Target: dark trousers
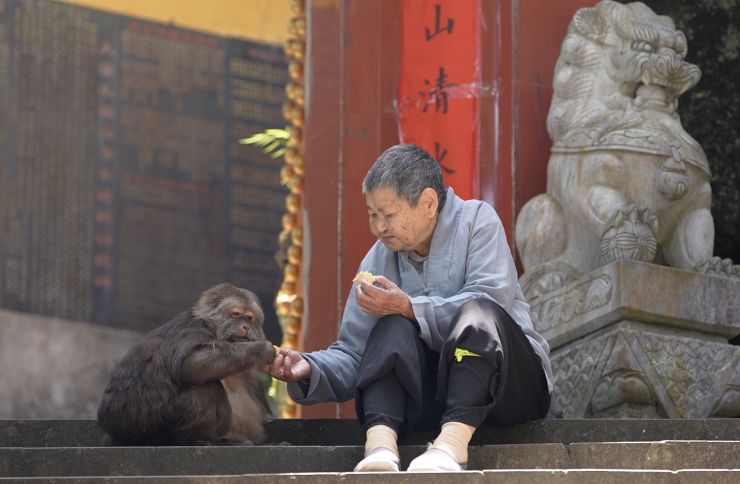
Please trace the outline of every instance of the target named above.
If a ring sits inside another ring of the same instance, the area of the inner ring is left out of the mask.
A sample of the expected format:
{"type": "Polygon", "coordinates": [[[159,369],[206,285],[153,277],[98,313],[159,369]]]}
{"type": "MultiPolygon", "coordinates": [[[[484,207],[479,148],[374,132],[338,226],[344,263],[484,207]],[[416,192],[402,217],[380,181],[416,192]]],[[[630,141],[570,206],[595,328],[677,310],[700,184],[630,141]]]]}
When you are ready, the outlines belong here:
{"type": "Polygon", "coordinates": [[[378,320],[369,336],[360,366],[355,400],[358,418],[365,428],[379,424],[389,425],[399,433],[409,429],[430,430],[449,421],[461,422],[478,428],[483,422],[507,426],[543,417],[547,414],[550,400],[546,379],[540,361],[522,330],[498,304],[486,299],[476,299],[463,305],[453,319],[450,332],[439,354],[431,350],[420,338],[418,324],[398,315],[387,316],[378,320]],[[455,349],[463,349],[479,355],[455,358],[455,349]]]}

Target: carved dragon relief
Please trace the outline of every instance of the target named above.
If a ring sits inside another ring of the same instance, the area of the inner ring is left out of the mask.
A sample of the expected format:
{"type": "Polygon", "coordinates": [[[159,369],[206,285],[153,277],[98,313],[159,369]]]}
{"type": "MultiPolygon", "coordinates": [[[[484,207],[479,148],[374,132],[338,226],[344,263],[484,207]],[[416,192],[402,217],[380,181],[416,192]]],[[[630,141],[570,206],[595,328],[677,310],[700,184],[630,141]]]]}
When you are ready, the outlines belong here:
{"type": "Polygon", "coordinates": [[[515,236],[525,272],[521,282],[529,299],[558,288],[613,260],[628,259],[655,263],[706,273],[740,277],[740,266],[713,256],[714,224],[710,211],[711,202],[710,169],[703,148],[683,129],[677,111],[678,97],[696,84],[702,74],[697,66],[686,61],[687,43],[684,34],[676,29],[670,17],[656,15],[650,8],[639,2],[627,4],[604,0],[593,7],[578,10],[570,24],[554,71],[554,93],[546,125],[554,145],[548,166],[548,190],[525,204],[516,222],[515,236]]]}

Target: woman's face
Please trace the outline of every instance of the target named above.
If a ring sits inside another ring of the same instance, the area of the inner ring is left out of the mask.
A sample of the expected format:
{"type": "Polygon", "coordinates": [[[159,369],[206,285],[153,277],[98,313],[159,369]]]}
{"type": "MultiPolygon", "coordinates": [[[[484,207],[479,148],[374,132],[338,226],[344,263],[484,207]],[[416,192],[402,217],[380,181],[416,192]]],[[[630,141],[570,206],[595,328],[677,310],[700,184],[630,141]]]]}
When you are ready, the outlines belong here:
{"type": "Polygon", "coordinates": [[[366,204],[368,209],[370,230],[388,249],[395,251],[408,251],[413,250],[422,255],[427,255],[436,223],[437,197],[433,189],[428,188],[423,191],[416,206],[412,208],[405,198],[397,196],[393,188],[385,188],[366,193],[366,204]]]}

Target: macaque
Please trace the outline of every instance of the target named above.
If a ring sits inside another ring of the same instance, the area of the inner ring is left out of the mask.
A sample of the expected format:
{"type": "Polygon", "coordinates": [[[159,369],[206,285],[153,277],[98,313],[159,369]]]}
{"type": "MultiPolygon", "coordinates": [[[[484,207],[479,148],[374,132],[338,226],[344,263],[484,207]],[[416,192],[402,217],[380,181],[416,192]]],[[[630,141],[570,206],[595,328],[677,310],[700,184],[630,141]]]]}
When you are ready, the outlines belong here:
{"type": "Polygon", "coordinates": [[[264,315],[256,295],[250,291],[224,283],[204,291],[193,307],[146,335],[143,341],[133,347],[114,369],[98,409],[98,422],[109,435],[112,445],[174,445],[257,444],[264,441],[264,419],[269,410],[260,368],[273,362],[275,351],[273,345],[265,339],[262,327],[264,315]]]}

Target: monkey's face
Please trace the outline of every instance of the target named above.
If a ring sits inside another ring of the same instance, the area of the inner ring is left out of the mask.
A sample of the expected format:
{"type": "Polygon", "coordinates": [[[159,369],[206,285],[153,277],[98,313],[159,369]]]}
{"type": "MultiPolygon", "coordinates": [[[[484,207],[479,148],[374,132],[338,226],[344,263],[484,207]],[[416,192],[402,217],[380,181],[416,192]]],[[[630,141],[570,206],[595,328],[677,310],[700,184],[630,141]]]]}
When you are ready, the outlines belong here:
{"type": "Polygon", "coordinates": [[[223,319],[222,317],[223,324],[217,327],[217,338],[227,341],[257,341],[265,339],[262,327],[263,323],[263,314],[258,305],[250,304],[245,304],[245,301],[234,298],[225,299],[223,319]]]}
{"type": "Polygon", "coordinates": [[[204,292],[201,296],[194,309],[195,314],[204,321],[215,334],[216,339],[226,341],[255,341],[266,340],[262,329],[264,315],[257,297],[253,292],[227,284],[221,284],[204,292]]]}

